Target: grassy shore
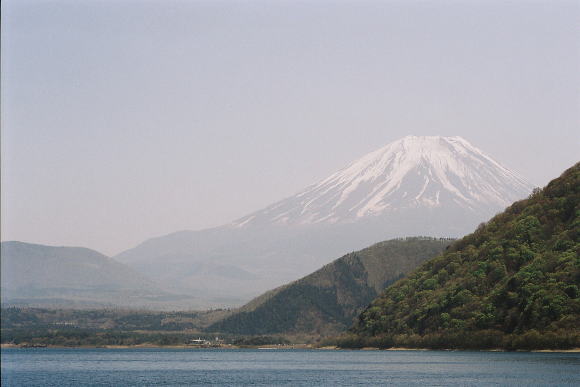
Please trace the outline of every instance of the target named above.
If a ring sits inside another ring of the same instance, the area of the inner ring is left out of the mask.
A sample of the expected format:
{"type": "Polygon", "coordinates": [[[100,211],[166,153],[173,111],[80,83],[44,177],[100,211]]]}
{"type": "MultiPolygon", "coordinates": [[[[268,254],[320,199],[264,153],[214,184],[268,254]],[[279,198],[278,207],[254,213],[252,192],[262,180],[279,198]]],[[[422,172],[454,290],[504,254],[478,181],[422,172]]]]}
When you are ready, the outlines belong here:
{"type": "MultiPolygon", "coordinates": [[[[184,345],[164,345],[146,344],[128,345],[111,345],[95,346],[87,345],[73,346],[51,345],[42,346],[42,348],[84,348],[89,349],[93,348],[112,349],[137,349],[141,348],[176,349],[187,349],[191,350],[202,349],[267,349],[271,350],[282,349],[302,349],[325,350],[353,350],[351,349],[344,349],[334,346],[317,347],[310,344],[271,345],[255,346],[249,345],[237,346],[239,345],[225,344],[220,346],[207,348],[183,344],[184,345]]],[[[580,348],[575,348],[571,349],[552,349],[532,350],[528,351],[524,350],[510,351],[503,349],[484,349],[478,351],[487,352],[527,352],[550,353],[580,353],[580,348]]],[[[463,351],[455,349],[438,349],[416,348],[406,348],[402,347],[383,349],[372,347],[364,347],[357,350],[366,351],[463,351]]],[[[18,344],[2,343],[0,346],[2,349],[15,348],[20,348],[24,349],[31,348],[39,348],[27,343],[18,344]]]]}

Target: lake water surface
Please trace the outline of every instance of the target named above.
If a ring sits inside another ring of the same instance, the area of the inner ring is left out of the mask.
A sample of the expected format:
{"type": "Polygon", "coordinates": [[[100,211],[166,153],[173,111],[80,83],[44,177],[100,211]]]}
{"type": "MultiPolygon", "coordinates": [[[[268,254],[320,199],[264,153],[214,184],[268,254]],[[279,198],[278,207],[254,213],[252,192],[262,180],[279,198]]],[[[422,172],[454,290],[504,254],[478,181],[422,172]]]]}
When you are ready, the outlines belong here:
{"type": "Polygon", "coordinates": [[[547,385],[580,385],[580,353],[526,353],[435,351],[345,351],[323,350],[256,350],[184,349],[3,349],[1,355],[2,386],[148,386],[225,385],[326,385],[330,386],[351,385],[462,385],[519,385],[524,386],[547,385]]]}

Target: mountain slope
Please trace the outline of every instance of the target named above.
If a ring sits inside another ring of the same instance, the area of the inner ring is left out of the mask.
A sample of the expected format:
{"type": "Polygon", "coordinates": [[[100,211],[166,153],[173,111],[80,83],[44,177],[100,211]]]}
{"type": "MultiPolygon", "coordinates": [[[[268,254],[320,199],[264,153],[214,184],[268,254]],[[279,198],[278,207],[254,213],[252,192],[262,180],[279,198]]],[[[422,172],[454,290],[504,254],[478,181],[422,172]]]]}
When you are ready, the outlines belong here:
{"type": "Polygon", "coordinates": [[[93,250],[76,247],[55,247],[12,241],[1,243],[1,272],[2,302],[12,304],[98,306],[145,306],[167,298],[167,294],[161,291],[158,286],[130,268],[93,250]]]}
{"type": "Polygon", "coordinates": [[[243,334],[273,334],[286,333],[331,334],[342,331],[351,324],[355,316],[388,285],[424,261],[442,252],[451,241],[425,238],[408,238],[404,240],[392,240],[376,244],[363,250],[345,255],[304,278],[268,292],[247,304],[236,313],[209,327],[209,331],[243,334]]]}
{"type": "Polygon", "coordinates": [[[359,159],[350,165],[318,183],[291,197],[234,222],[239,228],[261,223],[272,224],[301,224],[350,222],[362,218],[379,216],[390,212],[413,208],[459,207],[471,212],[489,215],[492,210],[502,209],[514,201],[528,194],[532,187],[520,177],[507,169],[461,137],[418,136],[408,136],[392,143],[359,159]]]}
{"type": "Polygon", "coordinates": [[[471,234],[456,242],[442,255],[425,263],[406,278],[391,286],[362,313],[350,336],[343,338],[342,346],[376,345],[386,347],[391,345],[474,348],[491,347],[518,348],[562,348],[580,345],[580,162],[548,184],[542,191],[537,191],[527,199],[517,202],[471,234]]]}
{"type": "Polygon", "coordinates": [[[416,137],[410,136],[388,145],[359,159],[349,166],[294,196],[224,226],[200,231],[184,231],[148,240],[114,258],[157,280],[168,289],[197,296],[216,306],[241,305],[261,293],[311,273],[337,256],[360,249],[382,240],[410,235],[429,235],[435,237],[461,237],[514,200],[527,196],[531,190],[531,186],[463,139],[456,137],[416,137]],[[238,276],[228,275],[234,272],[243,274],[238,276]]]}

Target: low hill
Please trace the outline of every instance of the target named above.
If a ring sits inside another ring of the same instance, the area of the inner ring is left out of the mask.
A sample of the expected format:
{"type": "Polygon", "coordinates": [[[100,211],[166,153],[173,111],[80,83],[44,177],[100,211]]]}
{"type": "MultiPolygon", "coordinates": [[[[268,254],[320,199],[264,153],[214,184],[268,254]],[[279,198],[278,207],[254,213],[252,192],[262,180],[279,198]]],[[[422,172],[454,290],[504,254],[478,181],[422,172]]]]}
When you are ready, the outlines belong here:
{"type": "Polygon", "coordinates": [[[334,334],[342,331],[352,324],[353,320],[386,286],[395,281],[427,259],[431,258],[442,252],[451,242],[447,239],[417,238],[408,238],[382,242],[360,251],[348,254],[326,265],[317,271],[303,278],[268,292],[250,302],[232,315],[210,326],[208,331],[244,334],[304,333],[322,335],[334,334]]]}
{"type": "Polygon", "coordinates": [[[518,349],[579,347],[580,340],[580,162],[548,184],[543,190],[537,190],[527,199],[515,203],[471,234],[453,243],[444,254],[425,263],[406,278],[392,285],[363,312],[350,334],[341,338],[340,345],[344,347],[374,346],[379,347],[395,346],[444,348],[499,348],[518,349]]]}
{"type": "Polygon", "coordinates": [[[42,305],[60,307],[116,306],[137,307],[147,307],[160,303],[172,301],[175,297],[162,291],[150,280],[128,267],[91,249],[76,247],[56,247],[12,241],[1,243],[1,273],[2,303],[10,305],[42,305]]]}

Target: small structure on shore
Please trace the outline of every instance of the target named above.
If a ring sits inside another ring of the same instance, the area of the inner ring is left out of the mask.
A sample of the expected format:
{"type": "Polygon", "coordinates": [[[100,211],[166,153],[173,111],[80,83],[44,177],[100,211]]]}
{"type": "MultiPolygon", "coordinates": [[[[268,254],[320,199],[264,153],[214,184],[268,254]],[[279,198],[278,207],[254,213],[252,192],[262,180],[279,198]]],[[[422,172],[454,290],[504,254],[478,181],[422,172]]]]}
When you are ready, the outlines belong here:
{"type": "Polygon", "coordinates": [[[211,343],[207,340],[199,338],[195,339],[191,339],[188,345],[199,347],[209,347],[211,343]]]}
{"type": "Polygon", "coordinates": [[[218,338],[220,337],[216,337],[214,341],[203,339],[202,339],[198,337],[197,339],[191,339],[187,344],[187,345],[195,347],[204,348],[217,347],[221,347],[224,341],[218,338]]]}

